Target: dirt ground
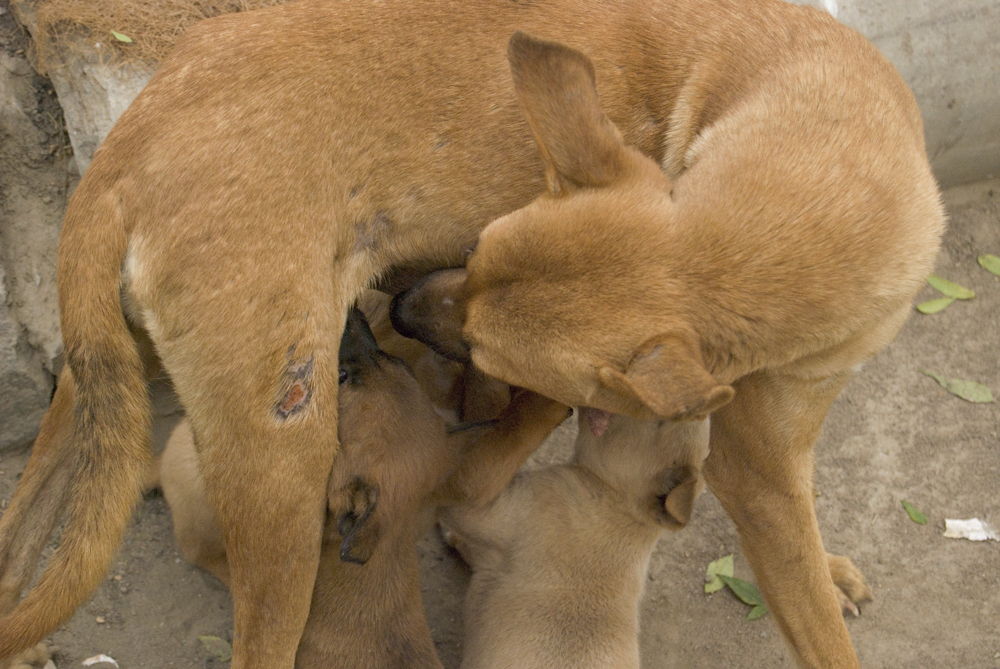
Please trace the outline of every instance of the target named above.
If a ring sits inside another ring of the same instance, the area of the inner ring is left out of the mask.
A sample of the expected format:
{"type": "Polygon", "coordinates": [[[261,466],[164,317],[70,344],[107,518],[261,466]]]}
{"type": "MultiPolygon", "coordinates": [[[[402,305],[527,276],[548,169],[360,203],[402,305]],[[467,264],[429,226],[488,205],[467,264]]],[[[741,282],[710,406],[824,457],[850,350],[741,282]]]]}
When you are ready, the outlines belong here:
{"type": "MultiPolygon", "coordinates": [[[[915,313],[894,344],[864,367],[832,407],[817,448],[817,512],[829,551],[851,556],[867,577],[876,599],[862,606],[862,616],[846,621],[864,667],[875,668],[1000,668],[1000,543],[943,538],[944,518],[979,518],[1000,526],[1000,404],[973,405],[950,395],[918,369],[983,382],[1000,396],[1000,280],[977,266],[976,255],[1000,252],[1000,181],[952,189],[945,194],[951,220],[936,273],[976,290],[976,297],[930,317],[915,313]],[[899,500],[908,499],[930,519],[925,527],[910,521],[899,500]]],[[[134,524],[104,584],[70,622],[52,636],[58,669],[81,666],[82,660],[102,653],[114,658],[122,669],[216,667],[226,665],[210,657],[197,638],[200,634],[232,638],[232,609],[228,593],[218,581],[181,560],[172,536],[169,512],[161,496],[151,495],[139,506],[134,524]]],[[[652,559],[642,610],[641,648],[645,668],[702,667],[792,667],[789,654],[770,615],[753,622],[745,620],[748,608],[725,590],[709,596],[702,591],[707,563],[735,552],[736,576],[753,580],[748,565],[740,555],[734,527],[710,493],[700,499],[689,528],[663,537],[652,559]]],[[[469,572],[432,532],[420,544],[424,599],[433,634],[445,667],[458,667],[461,655],[461,602],[469,572]]],[[[0,453],[0,506],[6,506],[27,459],[27,453],[0,453]]],[[[529,467],[564,460],[569,453],[576,427],[567,424],[536,454],[529,467]]],[[[160,403],[160,435],[178,415],[166,399],[160,403]]],[[[922,301],[937,296],[928,286],[918,298],[922,301]]]]}

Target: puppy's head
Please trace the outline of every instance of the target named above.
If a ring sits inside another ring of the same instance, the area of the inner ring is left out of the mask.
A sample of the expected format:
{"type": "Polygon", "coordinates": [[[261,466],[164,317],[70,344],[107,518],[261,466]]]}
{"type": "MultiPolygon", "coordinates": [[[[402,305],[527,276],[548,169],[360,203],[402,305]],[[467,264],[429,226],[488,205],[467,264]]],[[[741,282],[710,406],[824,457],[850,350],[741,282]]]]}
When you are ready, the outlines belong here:
{"type": "Polygon", "coordinates": [[[364,564],[371,558],[380,542],[389,535],[410,531],[424,499],[452,470],[454,444],[447,437],[443,421],[403,361],[388,355],[380,349],[362,313],[357,309],[351,309],[340,345],[339,434],[341,448],[335,459],[328,489],[328,508],[333,522],[326,539],[339,542],[342,561],[364,564]]]}
{"type": "Polygon", "coordinates": [[[671,255],[686,251],[664,247],[657,231],[675,224],[670,181],[653,161],[624,144],[618,131],[600,109],[593,64],[580,52],[518,33],[511,38],[508,52],[517,96],[539,148],[548,190],[533,203],[491,223],[483,231],[466,268],[433,273],[394,301],[393,324],[452,359],[470,359],[486,373],[509,384],[527,387],[569,405],[589,406],[642,419],[702,417],[723,405],[733,397],[733,388],[717,383],[704,365],[700,338],[684,316],[700,307],[688,288],[692,278],[672,275],[671,255]]]}
{"type": "Polygon", "coordinates": [[[685,527],[690,518],[695,500],[704,489],[703,464],[709,452],[709,427],[707,419],[699,421],[642,421],[623,416],[614,416],[602,434],[597,435],[581,426],[575,450],[575,462],[588,469],[620,492],[639,516],[651,520],[661,527],[676,530],[685,527]]]}

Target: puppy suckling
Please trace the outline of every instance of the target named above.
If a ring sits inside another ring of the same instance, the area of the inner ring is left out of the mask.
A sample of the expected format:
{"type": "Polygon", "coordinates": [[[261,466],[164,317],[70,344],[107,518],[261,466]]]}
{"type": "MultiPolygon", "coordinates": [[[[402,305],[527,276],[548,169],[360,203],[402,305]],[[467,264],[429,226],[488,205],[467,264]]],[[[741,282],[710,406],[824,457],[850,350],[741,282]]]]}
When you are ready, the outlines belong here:
{"type": "Polygon", "coordinates": [[[651,553],[665,528],[679,529],[688,522],[694,501],[703,488],[701,465],[708,453],[708,422],[641,421],[616,415],[599,437],[581,423],[573,462],[519,474],[491,504],[475,507],[460,502],[441,510],[440,519],[445,540],[457,549],[474,570],[464,608],[465,639],[462,669],[517,667],[521,669],[638,668],[639,605],[651,553]]]}
{"type": "MultiPolygon", "coordinates": [[[[404,363],[380,350],[360,310],[351,311],[340,347],[340,449],[328,486],[328,510],[319,568],[308,621],[297,652],[297,668],[343,667],[374,668],[397,667],[440,667],[421,603],[416,542],[429,523],[422,522],[435,502],[460,502],[475,508],[497,494],[519,465],[567,415],[566,406],[522,390],[495,421],[454,431],[450,436],[428,397],[404,363]]],[[[192,433],[185,420],[173,433],[162,458],[161,485],[172,510],[177,541],[185,558],[230,583],[222,534],[204,488],[192,433]]],[[[286,547],[274,544],[271,549],[277,557],[286,547]]]]}

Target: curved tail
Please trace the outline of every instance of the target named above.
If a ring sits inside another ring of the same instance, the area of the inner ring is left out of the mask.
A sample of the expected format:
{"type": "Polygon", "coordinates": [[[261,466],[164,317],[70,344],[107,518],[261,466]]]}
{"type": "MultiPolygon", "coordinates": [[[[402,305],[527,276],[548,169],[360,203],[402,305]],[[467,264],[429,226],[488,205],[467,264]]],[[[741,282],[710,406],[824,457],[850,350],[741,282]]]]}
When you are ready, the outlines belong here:
{"type": "Polygon", "coordinates": [[[150,460],[149,429],[151,411],[146,384],[144,362],[120,306],[121,270],[127,247],[127,236],[119,200],[107,187],[107,180],[93,164],[71,200],[64,224],[59,250],[58,281],[61,323],[67,361],[75,382],[74,411],[63,414],[72,422],[71,440],[79,461],[70,498],[70,514],[61,543],[37,584],[11,613],[0,621],[0,658],[7,657],[38,642],[68,618],[104,578],[129,523],[147,474],[150,460]]]}

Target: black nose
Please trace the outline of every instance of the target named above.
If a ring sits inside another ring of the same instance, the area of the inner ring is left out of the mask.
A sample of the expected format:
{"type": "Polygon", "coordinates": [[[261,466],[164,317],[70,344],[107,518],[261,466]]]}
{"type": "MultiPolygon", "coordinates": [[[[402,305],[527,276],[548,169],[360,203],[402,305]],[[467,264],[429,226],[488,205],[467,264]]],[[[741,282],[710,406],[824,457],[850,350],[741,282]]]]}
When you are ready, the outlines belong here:
{"type": "Polygon", "coordinates": [[[356,307],[352,307],[348,314],[346,325],[340,342],[339,353],[339,383],[344,383],[350,378],[362,373],[377,363],[377,358],[382,353],[362,311],[356,307]]]}
{"type": "Polygon", "coordinates": [[[469,348],[461,337],[464,318],[464,300],[462,296],[466,275],[465,269],[448,269],[428,274],[407,291],[396,295],[392,302],[390,316],[393,327],[401,335],[418,340],[450,359],[465,363],[469,358],[469,348]]]}

